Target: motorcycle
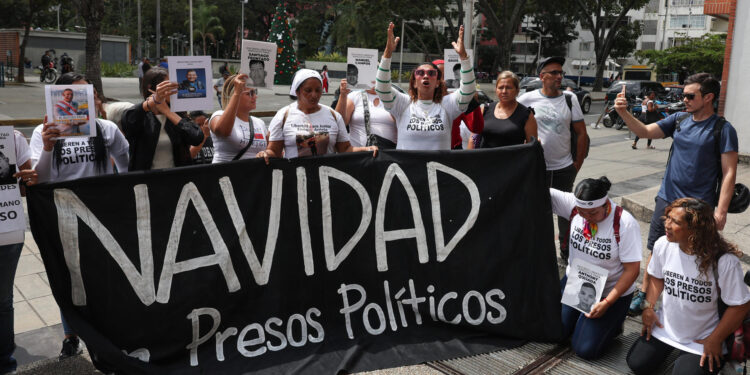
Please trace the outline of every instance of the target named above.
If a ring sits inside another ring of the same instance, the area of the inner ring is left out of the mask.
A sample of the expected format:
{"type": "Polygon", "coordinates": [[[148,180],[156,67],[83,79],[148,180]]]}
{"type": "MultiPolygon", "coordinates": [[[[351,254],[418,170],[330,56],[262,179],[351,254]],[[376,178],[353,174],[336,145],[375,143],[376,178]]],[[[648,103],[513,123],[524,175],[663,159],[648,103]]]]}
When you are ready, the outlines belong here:
{"type": "Polygon", "coordinates": [[[74,60],[66,54],[64,54],[61,58],[62,70],[62,74],[75,71],[74,70],[74,60]]]}
{"type": "MultiPolygon", "coordinates": [[[[607,106],[605,115],[602,120],[603,125],[608,128],[614,127],[617,131],[621,129],[625,126],[625,123],[621,116],[618,114],[614,108],[614,103],[612,103],[607,106]]],[[[635,100],[629,100],[629,107],[632,114],[637,118],[640,116],[641,110],[641,103],[636,97],[635,100]]]]}

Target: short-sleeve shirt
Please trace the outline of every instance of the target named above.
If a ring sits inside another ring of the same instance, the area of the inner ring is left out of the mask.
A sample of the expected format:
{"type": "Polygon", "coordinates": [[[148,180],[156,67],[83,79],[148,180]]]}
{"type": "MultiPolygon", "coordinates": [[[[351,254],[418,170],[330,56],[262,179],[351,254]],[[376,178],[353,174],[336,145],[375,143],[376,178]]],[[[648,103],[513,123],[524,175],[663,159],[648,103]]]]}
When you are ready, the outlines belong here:
{"type": "MultiPolygon", "coordinates": [[[[64,181],[87,177],[115,173],[112,163],[108,160],[104,163],[105,170],[100,173],[96,165],[93,137],[74,137],[63,139],[62,158],[57,169],[54,160],[50,165],[50,181],[64,181]]],[[[114,123],[107,120],[97,119],[109,156],[113,158],[117,164],[119,172],[127,172],[128,166],[129,143],[114,123]]],[[[30,142],[31,158],[34,164],[40,159],[43,149],[42,129],[44,125],[40,125],[35,128],[30,142]]]]}
{"type": "Polygon", "coordinates": [[[340,142],[349,142],[349,137],[342,117],[330,107],[325,105],[320,105],[320,109],[316,113],[306,114],[298,109],[296,101],[278,111],[269,124],[269,141],[284,141],[285,158],[290,158],[306,156],[316,156],[336,153],[335,145],[340,142]],[[282,121],[286,114],[286,122],[282,121]]]}
{"type": "MultiPolygon", "coordinates": [[[[20,166],[30,160],[30,150],[24,135],[19,130],[14,130],[15,149],[16,157],[16,165],[20,171],[20,166]]],[[[24,231],[20,230],[21,231],[16,231],[0,233],[0,246],[1,246],[19,243],[23,243],[25,238],[24,231]]]]}
{"type": "Polygon", "coordinates": [[[458,105],[458,100],[459,90],[445,96],[439,104],[431,101],[420,101],[412,102],[410,97],[406,94],[395,92],[394,106],[389,110],[396,120],[398,138],[397,149],[402,150],[451,150],[451,133],[453,121],[462,113],[458,105]]]}
{"type": "MultiPolygon", "coordinates": [[[[386,110],[382,103],[376,94],[365,93],[368,99],[368,105],[370,116],[370,129],[371,133],[397,143],[397,132],[394,120],[390,113],[386,110]],[[375,99],[378,99],[378,105],[373,104],[375,99]]],[[[367,136],[364,120],[364,110],[362,98],[362,91],[356,91],[348,94],[348,98],[354,106],[354,110],[351,118],[349,127],[350,133],[350,139],[352,146],[359,147],[366,146],[367,136]]]]}
{"type": "Polygon", "coordinates": [[[573,162],[571,151],[571,139],[570,126],[571,122],[583,121],[584,117],[575,94],[565,91],[555,97],[548,97],[542,94],[541,89],[525,93],[517,101],[529,108],[533,108],[538,127],[538,136],[543,148],[547,170],[558,170],[570,166],[573,162]],[[564,95],[569,95],[572,103],[572,111],[568,107],[564,95]]]}
{"type": "Polygon", "coordinates": [[[715,139],[713,133],[714,125],[719,117],[714,115],[703,121],[695,122],[691,116],[681,111],[657,122],[665,137],[672,137],[674,147],[670,161],[667,166],[661,187],[658,193],[659,197],[669,202],[679,198],[686,197],[700,198],[714,205],[719,201],[715,191],[715,185],[717,178],[721,175],[720,158],[719,153],[738,152],[738,140],[736,131],[730,123],[726,122],[723,127],[719,144],[720,152],[715,151],[715,139]],[[680,130],[676,131],[678,119],[688,115],[680,125],[680,130]]]}
{"type": "Polygon", "coordinates": [[[657,312],[657,316],[663,327],[653,326],[652,336],[674,347],[699,355],[703,353],[703,345],[694,342],[694,340],[704,339],[716,328],[720,320],[718,310],[719,291],[715,286],[717,279],[722,299],[728,306],[742,305],[750,300],[750,291],[743,281],[743,272],[738,257],[731,254],[725,254],[719,259],[717,268],[718,277],[714,275],[714,268],[710,266],[705,275],[700,274],[696,261],[696,256],[687,254],[681,250],[678,243],[669,242],[664,235],[655,243],[652,257],[647,270],[650,275],[664,281],[664,288],[662,294],[662,306],[657,312]]]}
{"type": "MultiPolygon", "coordinates": [[[[212,163],[219,163],[232,161],[240,151],[246,147],[251,142],[251,146],[247,149],[239,159],[255,158],[257,153],[266,149],[267,145],[266,135],[267,131],[265,124],[261,119],[250,116],[250,122],[244,121],[237,117],[234,118],[234,124],[229,135],[225,137],[220,137],[211,131],[211,138],[213,142],[214,154],[212,163]]],[[[220,110],[213,113],[209,121],[209,123],[224,114],[224,110],[220,110]]]]}
{"type": "Polygon", "coordinates": [[[493,102],[486,105],[484,112],[484,126],[482,134],[482,148],[489,148],[505,146],[524,143],[526,139],[525,126],[531,112],[527,107],[519,103],[513,113],[507,119],[500,119],[495,116],[495,110],[498,102],[493,102]]]}
{"type": "MultiPolygon", "coordinates": [[[[640,227],[638,223],[629,212],[623,210],[620,219],[620,226],[619,230],[620,238],[619,245],[615,237],[613,221],[617,205],[610,199],[611,211],[604,220],[598,223],[596,235],[589,241],[583,236],[584,220],[580,215],[576,215],[570,223],[569,252],[570,261],[571,265],[574,259],[579,259],[607,270],[608,274],[603,296],[607,296],[624,272],[623,263],[638,262],[642,261],[642,245],[640,227]]],[[[576,206],[575,196],[571,193],[562,192],[556,189],[550,189],[552,208],[554,213],[561,217],[568,218],[576,206]]],[[[635,284],[629,286],[622,296],[627,295],[633,292],[635,288],[635,284]]],[[[566,274],[571,271],[569,265],[566,270],[566,274]]]]}

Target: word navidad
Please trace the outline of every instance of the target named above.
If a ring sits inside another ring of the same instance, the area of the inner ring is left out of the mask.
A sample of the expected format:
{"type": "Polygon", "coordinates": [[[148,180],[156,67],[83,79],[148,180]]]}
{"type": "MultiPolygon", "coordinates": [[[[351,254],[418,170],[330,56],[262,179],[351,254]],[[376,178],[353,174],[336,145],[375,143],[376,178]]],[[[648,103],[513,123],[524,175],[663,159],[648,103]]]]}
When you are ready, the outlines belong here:
{"type": "MultiPolygon", "coordinates": [[[[471,289],[460,298],[457,292],[449,291],[436,299],[434,286],[430,285],[426,288],[427,296],[418,296],[413,279],[408,282],[408,292],[404,286],[392,295],[388,280],[383,282],[385,301],[379,303],[368,298],[368,294],[360,284],[342,284],[337,293],[341,295],[342,307],[338,312],[343,316],[347,334],[350,339],[354,339],[355,319],[369,335],[376,336],[382,334],[389,328],[394,332],[402,328],[408,328],[410,320],[419,326],[424,323],[419,304],[425,304],[430,318],[434,321],[457,325],[464,321],[470,325],[478,326],[486,321],[497,326],[506,320],[507,312],[500,302],[506,297],[501,289],[492,289],[483,294],[471,289]],[[446,317],[446,310],[453,311],[455,315],[450,318],[446,317]]],[[[192,341],[185,348],[189,350],[190,366],[198,366],[198,347],[214,338],[216,360],[225,361],[225,344],[227,339],[236,335],[236,349],[239,354],[248,358],[261,356],[269,352],[281,351],[289,347],[301,347],[309,343],[321,343],[325,337],[325,331],[321,321],[331,321],[322,317],[321,311],[315,307],[310,307],[304,314],[294,313],[285,321],[277,317],[271,317],[262,324],[258,322],[250,323],[240,330],[236,327],[228,327],[220,331],[221,315],[218,310],[211,308],[201,308],[192,310],[187,316],[191,323],[192,341]],[[201,335],[200,316],[210,317],[212,327],[205,334],[201,335]]],[[[376,293],[378,297],[384,294],[376,293]]]]}
{"type": "MultiPolygon", "coordinates": [[[[169,302],[173,279],[176,274],[219,265],[230,293],[240,290],[241,286],[232,262],[228,248],[204,199],[194,183],[190,182],[184,185],[177,202],[157,288],[155,284],[149,188],[144,184],[134,185],[137,236],[139,247],[140,268],[136,267],[110,232],[72,190],[54,189],[54,201],[57,209],[58,229],[65,259],[70,273],[72,303],[77,306],[87,305],[79,252],[79,221],[88,226],[123,272],[140,302],[147,306],[155,302],[165,304],[169,302]],[[192,203],[212,244],[213,254],[177,261],[177,256],[183,225],[188,208],[192,203]]],[[[430,261],[425,225],[417,195],[406,174],[397,163],[391,163],[383,177],[375,212],[366,188],[350,174],[325,165],[318,168],[322,206],[321,215],[325,267],[329,272],[337,269],[346,259],[365,234],[374,218],[374,245],[377,271],[384,272],[389,270],[387,243],[404,239],[416,239],[415,249],[419,263],[424,264],[430,261]],[[330,179],[341,181],[357,193],[362,214],[358,228],[348,240],[334,239],[332,201],[337,197],[330,194],[330,179]],[[398,179],[407,196],[412,215],[413,227],[389,230],[385,230],[386,206],[394,179],[398,179]],[[339,250],[335,249],[334,243],[345,243],[339,250]]],[[[437,262],[443,262],[476,222],[480,207],[480,198],[477,186],[471,178],[457,170],[436,162],[426,163],[436,258],[437,262]],[[468,216],[452,237],[446,241],[443,227],[439,189],[449,183],[438,184],[437,171],[453,176],[468,192],[470,202],[450,202],[470,207],[468,216]]],[[[275,169],[272,173],[270,206],[266,242],[262,260],[258,257],[246,226],[229,177],[221,177],[218,182],[231,220],[237,233],[242,251],[257,285],[267,285],[271,273],[280,226],[283,172],[275,169]]],[[[296,170],[297,201],[304,271],[307,276],[314,275],[315,269],[308,215],[307,171],[299,166],[296,170]]]]}

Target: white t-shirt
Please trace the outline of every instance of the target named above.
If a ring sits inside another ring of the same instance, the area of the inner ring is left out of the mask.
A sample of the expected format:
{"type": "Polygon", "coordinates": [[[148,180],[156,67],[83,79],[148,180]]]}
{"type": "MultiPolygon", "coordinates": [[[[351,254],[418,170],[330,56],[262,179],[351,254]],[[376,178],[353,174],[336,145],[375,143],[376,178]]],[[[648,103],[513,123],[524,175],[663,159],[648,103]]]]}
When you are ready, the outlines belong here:
{"type": "MultiPolygon", "coordinates": [[[[112,164],[109,160],[105,160],[105,169],[103,173],[98,171],[94,157],[94,144],[89,137],[77,137],[73,138],[65,138],[62,149],[62,159],[57,169],[54,159],[49,164],[50,168],[49,174],[51,182],[71,180],[80,178],[115,173],[112,164]]],[[[112,121],[101,119],[97,119],[101,129],[104,142],[110,157],[114,160],[119,172],[123,173],[128,171],[129,151],[129,145],[124,136],[112,121]]],[[[36,166],[39,160],[44,154],[53,159],[52,152],[43,152],[42,125],[38,125],[34,130],[30,143],[32,165],[36,166]]]]}
{"type": "MultiPolygon", "coordinates": [[[[31,156],[29,146],[26,141],[25,137],[19,130],[14,130],[15,149],[16,159],[16,166],[20,171],[20,166],[30,160],[31,156]]],[[[25,238],[24,231],[14,231],[8,232],[0,233],[0,246],[1,246],[19,243],[23,243],[25,238]]]]}
{"type": "MultiPolygon", "coordinates": [[[[255,158],[257,153],[265,150],[267,145],[266,134],[267,130],[264,122],[258,118],[250,116],[253,125],[251,130],[250,122],[246,122],[236,117],[230,134],[226,137],[221,137],[211,132],[211,136],[214,147],[214,155],[212,163],[231,162],[237,154],[251,142],[253,143],[239,159],[255,158]]],[[[224,111],[220,110],[213,113],[208,123],[223,115],[224,111]]]]}
{"type": "Polygon", "coordinates": [[[518,102],[534,109],[534,115],[538,125],[538,135],[543,147],[547,170],[557,170],[567,167],[573,163],[571,152],[571,135],[570,131],[571,117],[575,121],[583,121],[584,117],[577,99],[574,93],[563,91],[561,95],[556,97],[545,97],[539,89],[524,94],[518,98],[518,102]],[[572,100],[572,114],[569,108],[563,95],[569,95],[572,100]]]}
{"type": "Polygon", "coordinates": [[[410,97],[406,94],[394,91],[395,95],[393,106],[390,111],[396,120],[398,137],[397,149],[402,150],[451,150],[451,130],[453,121],[460,115],[461,111],[458,106],[457,92],[444,96],[441,103],[435,103],[431,101],[422,101],[412,102],[410,97]]]}
{"type": "Polygon", "coordinates": [[[269,141],[284,141],[285,158],[331,154],[336,152],[335,145],[340,142],[349,142],[349,137],[342,117],[330,107],[325,105],[320,105],[321,109],[314,113],[308,115],[297,109],[297,101],[279,110],[269,124],[269,141]],[[286,113],[286,120],[282,127],[282,120],[286,113]]]}
{"type": "MultiPolygon", "coordinates": [[[[648,273],[656,278],[664,280],[664,289],[662,293],[662,306],[656,314],[664,329],[654,325],[652,335],[663,342],[679,349],[699,355],[703,353],[703,345],[693,341],[706,338],[717,326],[720,319],[718,313],[718,291],[715,285],[717,280],[711,266],[707,271],[707,275],[700,275],[695,255],[689,255],[680,250],[679,243],[668,242],[664,235],[655,243],[651,260],[648,267],[648,273]]],[[[743,281],[743,272],[738,257],[725,253],[718,261],[718,281],[722,300],[729,306],[742,305],[750,300],[750,291],[743,281]]]]}
{"type": "MultiPolygon", "coordinates": [[[[598,223],[596,235],[589,241],[583,236],[584,220],[579,214],[574,217],[570,225],[569,252],[570,264],[576,258],[603,268],[609,272],[602,296],[606,298],[621,276],[624,270],[623,263],[638,262],[642,261],[642,244],[639,224],[630,213],[624,210],[621,215],[619,232],[620,236],[620,241],[618,246],[614,233],[613,223],[616,205],[610,198],[611,212],[604,220],[598,223]]],[[[550,189],[551,200],[553,212],[561,217],[568,218],[576,204],[575,196],[571,193],[567,193],[554,189],[550,189]]],[[[623,296],[632,293],[635,288],[635,283],[622,293],[623,296]]],[[[570,266],[567,267],[566,274],[570,271],[570,266]]]]}
{"type": "MultiPolygon", "coordinates": [[[[394,119],[386,109],[378,98],[377,94],[372,94],[365,92],[368,98],[368,102],[370,115],[370,129],[371,133],[397,143],[397,132],[394,119]],[[378,99],[378,105],[373,104],[375,99],[378,99]]],[[[348,94],[348,98],[354,106],[354,110],[351,118],[349,128],[351,145],[357,147],[366,146],[367,136],[364,119],[364,109],[362,99],[362,91],[355,91],[348,94]]]]}

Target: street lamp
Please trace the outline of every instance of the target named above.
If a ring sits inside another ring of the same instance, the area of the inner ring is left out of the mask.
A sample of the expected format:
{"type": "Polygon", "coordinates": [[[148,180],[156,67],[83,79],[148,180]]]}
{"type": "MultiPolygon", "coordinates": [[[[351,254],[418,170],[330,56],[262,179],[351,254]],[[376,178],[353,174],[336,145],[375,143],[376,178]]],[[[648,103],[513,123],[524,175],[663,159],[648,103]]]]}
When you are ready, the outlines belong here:
{"type": "Polygon", "coordinates": [[[249,1],[247,0],[240,0],[241,6],[241,24],[240,35],[240,39],[244,39],[244,5],[249,1]]]}

